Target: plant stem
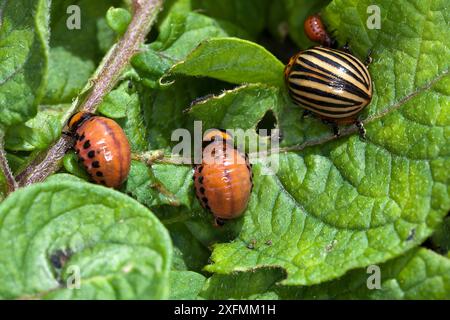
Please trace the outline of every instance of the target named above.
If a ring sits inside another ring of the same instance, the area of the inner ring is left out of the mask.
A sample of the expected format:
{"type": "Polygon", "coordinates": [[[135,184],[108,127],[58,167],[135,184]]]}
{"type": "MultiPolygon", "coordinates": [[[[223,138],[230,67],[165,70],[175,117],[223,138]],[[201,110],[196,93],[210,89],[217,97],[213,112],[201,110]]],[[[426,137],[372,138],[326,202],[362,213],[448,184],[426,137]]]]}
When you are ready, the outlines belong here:
{"type": "Polygon", "coordinates": [[[6,157],[6,153],[4,147],[4,134],[1,130],[0,133],[0,169],[5,177],[6,179],[8,189],[7,192],[8,194],[14,191],[18,188],[18,183],[17,183],[9,166],[6,157]]]}
{"type": "MultiPolygon", "coordinates": [[[[140,47],[154,22],[158,13],[162,8],[163,4],[163,0],[133,0],[134,14],[126,32],[116,45],[108,52],[98,70],[83,93],[88,92],[86,97],[78,108],[78,100],[74,102],[71,114],[76,110],[90,112],[94,112],[105,96],[116,84],[121,74],[127,66],[131,58],[139,51],[140,47]]],[[[60,168],[62,159],[67,151],[72,146],[73,142],[69,137],[63,135],[45,154],[34,161],[18,176],[19,186],[25,186],[42,181],[60,168]]]]}

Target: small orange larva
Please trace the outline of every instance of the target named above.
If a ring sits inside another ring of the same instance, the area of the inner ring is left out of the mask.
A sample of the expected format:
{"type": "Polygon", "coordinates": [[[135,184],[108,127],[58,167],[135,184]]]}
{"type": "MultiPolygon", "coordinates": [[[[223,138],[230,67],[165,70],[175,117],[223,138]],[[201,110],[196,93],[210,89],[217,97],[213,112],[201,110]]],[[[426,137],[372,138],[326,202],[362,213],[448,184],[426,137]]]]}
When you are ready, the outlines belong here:
{"type": "Polygon", "coordinates": [[[335,43],[332,37],[328,33],[319,15],[315,14],[315,15],[308,16],[304,23],[304,27],[305,33],[310,40],[321,44],[327,47],[333,47],[335,43]]]}
{"type": "Polygon", "coordinates": [[[241,216],[247,207],[253,185],[252,176],[252,169],[247,157],[233,147],[232,137],[228,133],[218,130],[213,130],[204,137],[202,164],[195,165],[194,172],[194,182],[196,195],[203,207],[210,211],[215,216],[217,225],[222,225],[225,220],[233,219],[241,216]]]}
{"type": "Polygon", "coordinates": [[[69,130],[75,141],[75,150],[80,160],[93,180],[97,183],[110,187],[117,188],[122,184],[129,174],[131,162],[131,152],[129,143],[123,130],[116,122],[111,119],[84,112],[78,112],[72,116],[68,123],[69,130]]]}

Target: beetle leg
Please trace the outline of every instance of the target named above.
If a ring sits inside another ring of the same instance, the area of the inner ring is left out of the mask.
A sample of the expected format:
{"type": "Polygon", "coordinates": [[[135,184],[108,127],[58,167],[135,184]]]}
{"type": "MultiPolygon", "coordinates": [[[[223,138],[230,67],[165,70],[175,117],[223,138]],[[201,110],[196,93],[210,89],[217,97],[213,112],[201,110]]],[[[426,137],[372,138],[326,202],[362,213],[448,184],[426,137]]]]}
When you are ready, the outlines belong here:
{"type": "Polygon", "coordinates": [[[336,39],[332,36],[328,37],[330,38],[329,43],[329,47],[332,48],[336,49],[338,44],[337,43],[336,39]]]}
{"type": "Polygon", "coordinates": [[[220,227],[224,226],[224,225],[226,221],[218,217],[215,217],[214,220],[214,226],[216,227],[220,227]]]}
{"type": "Polygon", "coordinates": [[[327,40],[325,42],[325,46],[332,48],[337,49],[337,42],[335,38],[337,31],[338,30],[334,29],[330,31],[329,31],[327,36],[327,40]]]}
{"type": "Polygon", "coordinates": [[[372,49],[370,49],[364,62],[364,63],[366,67],[367,68],[368,68],[370,64],[371,64],[373,59],[372,59],[371,55],[372,53],[372,49]]]}
{"type": "Polygon", "coordinates": [[[311,116],[312,114],[312,112],[310,110],[304,109],[302,114],[301,119],[307,118],[311,116]]]}
{"type": "Polygon", "coordinates": [[[356,121],[355,122],[355,126],[358,128],[360,137],[364,142],[366,139],[366,129],[365,129],[362,121],[358,120],[356,121]]]}
{"type": "Polygon", "coordinates": [[[337,123],[333,121],[323,119],[322,122],[325,124],[330,126],[333,131],[333,133],[336,138],[340,137],[340,131],[339,127],[337,123]]]}
{"type": "Polygon", "coordinates": [[[346,52],[351,54],[351,50],[350,48],[349,41],[348,39],[342,48],[342,50],[346,52]]]}
{"type": "Polygon", "coordinates": [[[333,133],[336,138],[340,137],[340,131],[339,126],[335,123],[333,123],[332,126],[333,133]]]}

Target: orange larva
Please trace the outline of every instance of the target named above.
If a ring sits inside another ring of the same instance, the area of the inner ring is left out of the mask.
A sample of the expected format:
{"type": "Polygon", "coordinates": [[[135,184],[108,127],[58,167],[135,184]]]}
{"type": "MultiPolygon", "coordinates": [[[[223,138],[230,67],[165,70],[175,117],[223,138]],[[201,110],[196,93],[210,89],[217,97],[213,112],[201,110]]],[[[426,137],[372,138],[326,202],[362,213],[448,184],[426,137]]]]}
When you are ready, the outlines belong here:
{"type": "Polygon", "coordinates": [[[219,130],[216,130],[205,136],[204,141],[202,163],[195,166],[194,171],[194,182],[196,195],[203,207],[210,211],[216,219],[216,223],[220,225],[226,220],[237,218],[242,215],[246,208],[249,200],[253,184],[251,166],[246,156],[233,147],[232,141],[230,135],[219,130]]]}
{"type": "Polygon", "coordinates": [[[94,182],[110,187],[116,188],[120,186],[128,176],[131,163],[131,152],[129,143],[123,130],[116,122],[111,119],[84,112],[79,112],[72,116],[68,124],[69,129],[75,140],[75,150],[79,158],[94,182]]]}
{"type": "Polygon", "coordinates": [[[308,16],[304,23],[304,27],[305,33],[310,40],[321,44],[327,47],[334,47],[334,41],[330,35],[328,34],[324,25],[321,20],[320,15],[314,15],[308,16]]]}

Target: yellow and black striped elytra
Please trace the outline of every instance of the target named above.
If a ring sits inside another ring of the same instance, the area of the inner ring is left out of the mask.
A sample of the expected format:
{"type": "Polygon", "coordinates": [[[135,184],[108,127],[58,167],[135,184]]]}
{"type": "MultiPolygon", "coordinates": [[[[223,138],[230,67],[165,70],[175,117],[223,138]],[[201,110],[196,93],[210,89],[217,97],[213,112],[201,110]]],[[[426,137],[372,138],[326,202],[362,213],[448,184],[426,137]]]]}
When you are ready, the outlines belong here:
{"type": "Polygon", "coordinates": [[[292,57],[285,69],[285,77],[290,95],[294,102],[325,121],[334,125],[335,133],[340,135],[336,125],[355,123],[363,135],[364,129],[361,122],[357,121],[357,117],[361,110],[370,103],[372,96],[372,81],[367,68],[362,62],[348,52],[318,46],[300,52],[292,57]]]}

